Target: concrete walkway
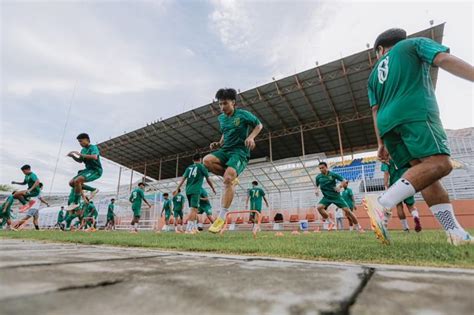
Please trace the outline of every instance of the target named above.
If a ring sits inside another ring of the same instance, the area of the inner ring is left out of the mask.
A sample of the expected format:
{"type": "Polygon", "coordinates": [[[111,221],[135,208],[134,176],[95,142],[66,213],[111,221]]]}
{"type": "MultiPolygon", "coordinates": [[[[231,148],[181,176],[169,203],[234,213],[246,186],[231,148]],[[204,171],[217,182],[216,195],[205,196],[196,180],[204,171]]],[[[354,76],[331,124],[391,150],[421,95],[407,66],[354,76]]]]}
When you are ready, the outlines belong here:
{"type": "Polygon", "coordinates": [[[474,314],[474,270],[457,269],[412,268],[397,266],[375,266],[283,260],[269,258],[174,252],[155,250],[49,243],[4,239],[0,239],[0,314],[180,314],[402,314],[474,314]]]}

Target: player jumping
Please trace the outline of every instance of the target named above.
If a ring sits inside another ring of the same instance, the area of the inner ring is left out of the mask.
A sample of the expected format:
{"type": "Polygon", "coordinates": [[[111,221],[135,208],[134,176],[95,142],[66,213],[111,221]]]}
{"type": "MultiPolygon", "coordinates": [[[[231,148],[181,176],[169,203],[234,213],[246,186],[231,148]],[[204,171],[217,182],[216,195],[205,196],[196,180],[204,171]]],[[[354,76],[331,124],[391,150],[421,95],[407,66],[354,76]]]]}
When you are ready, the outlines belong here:
{"type": "Polygon", "coordinates": [[[31,171],[31,165],[24,165],[20,168],[25,176],[23,182],[18,182],[12,181],[11,184],[23,185],[27,185],[29,189],[25,190],[17,191],[14,194],[14,198],[18,200],[22,205],[20,208],[20,212],[23,212],[29,209],[35,202],[29,198],[37,197],[40,193],[40,181],[35,173],[31,171]]]}

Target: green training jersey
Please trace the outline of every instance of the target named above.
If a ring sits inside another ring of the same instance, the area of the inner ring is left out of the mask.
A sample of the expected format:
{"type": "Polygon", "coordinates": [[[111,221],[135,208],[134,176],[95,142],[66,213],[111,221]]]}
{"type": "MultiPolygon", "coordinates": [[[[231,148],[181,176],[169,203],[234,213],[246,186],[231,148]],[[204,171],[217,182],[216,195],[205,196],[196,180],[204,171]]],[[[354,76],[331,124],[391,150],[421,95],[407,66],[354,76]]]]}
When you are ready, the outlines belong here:
{"type": "Polygon", "coordinates": [[[0,212],[4,212],[6,213],[12,210],[11,209],[11,208],[14,202],[14,198],[13,195],[9,195],[6,200],[2,203],[0,210],[0,212]],[[4,207],[7,203],[8,205],[4,210],[4,207]]]}
{"type": "Polygon", "coordinates": [[[353,195],[354,197],[353,192],[351,188],[348,187],[344,189],[345,190],[341,192],[341,195],[345,202],[346,202],[350,209],[354,208],[353,195]]]}
{"type": "Polygon", "coordinates": [[[58,214],[57,221],[57,223],[59,223],[63,221],[65,219],[64,212],[63,210],[60,210],[58,214]]]}
{"type": "Polygon", "coordinates": [[[107,216],[114,216],[114,204],[112,203],[111,202],[108,206],[107,216]]]}
{"type": "MultiPolygon", "coordinates": [[[[32,187],[38,179],[37,175],[35,173],[31,172],[30,174],[26,175],[25,174],[24,183],[26,183],[28,185],[28,189],[32,187]]],[[[37,188],[39,188],[38,186],[37,188]]]]}
{"type": "Polygon", "coordinates": [[[186,186],[186,194],[188,195],[195,194],[199,194],[203,183],[204,179],[210,177],[207,168],[203,164],[199,163],[194,163],[187,168],[183,176],[187,179],[186,186]]]}
{"type": "MultiPolygon", "coordinates": [[[[207,210],[212,208],[211,204],[209,199],[205,200],[200,199],[199,204],[199,208],[207,211],[207,210]]],[[[207,190],[203,188],[201,188],[200,194],[200,198],[208,198],[209,196],[207,190]]]]}
{"type": "Polygon", "coordinates": [[[144,192],[145,191],[140,188],[135,188],[132,192],[129,198],[129,200],[132,204],[132,207],[136,209],[140,209],[142,204],[142,202],[145,198],[144,192]]]}
{"type": "Polygon", "coordinates": [[[439,121],[439,111],[430,74],[430,69],[437,54],[441,52],[450,52],[448,48],[428,38],[410,38],[399,42],[395,45],[376,63],[368,79],[368,94],[370,106],[378,105],[377,126],[381,136],[400,124],[417,121],[439,121]]]}
{"type": "Polygon", "coordinates": [[[251,210],[261,210],[262,208],[262,200],[265,195],[265,193],[262,188],[258,187],[254,187],[248,190],[248,194],[250,201],[250,206],[251,210]]]}
{"type": "Polygon", "coordinates": [[[344,181],[344,178],[340,175],[331,171],[327,171],[329,172],[325,175],[321,173],[316,176],[316,186],[321,188],[321,193],[322,191],[324,197],[333,198],[339,198],[340,196],[338,191],[337,193],[336,187],[337,181],[341,181],[340,182],[344,181]]]}
{"type": "Polygon", "coordinates": [[[92,217],[97,215],[97,210],[95,206],[91,201],[87,206],[83,217],[92,217]]]}
{"type": "Polygon", "coordinates": [[[170,199],[165,199],[163,203],[163,210],[167,212],[170,212],[171,211],[172,203],[170,199]]]}
{"type": "Polygon", "coordinates": [[[93,170],[102,171],[102,168],[100,160],[100,152],[97,146],[95,145],[90,144],[87,148],[82,148],[81,152],[79,153],[86,155],[97,155],[97,160],[89,159],[83,159],[83,161],[86,167],[86,169],[93,170]]]}
{"type": "Polygon", "coordinates": [[[388,164],[386,163],[382,163],[381,170],[383,172],[388,172],[389,176],[389,186],[393,185],[397,180],[401,178],[403,174],[407,171],[409,167],[404,167],[398,168],[393,160],[390,159],[388,164]]]}
{"type": "Polygon", "coordinates": [[[245,110],[239,109],[235,109],[232,116],[228,116],[223,113],[219,115],[218,119],[220,126],[220,130],[224,137],[224,143],[222,147],[223,150],[236,149],[240,149],[244,151],[249,158],[250,154],[250,150],[245,146],[245,141],[252,129],[261,123],[257,117],[250,112],[245,110]]]}
{"type": "Polygon", "coordinates": [[[182,211],[184,206],[185,198],[182,194],[178,194],[174,196],[172,200],[173,206],[173,211],[182,211]]]}

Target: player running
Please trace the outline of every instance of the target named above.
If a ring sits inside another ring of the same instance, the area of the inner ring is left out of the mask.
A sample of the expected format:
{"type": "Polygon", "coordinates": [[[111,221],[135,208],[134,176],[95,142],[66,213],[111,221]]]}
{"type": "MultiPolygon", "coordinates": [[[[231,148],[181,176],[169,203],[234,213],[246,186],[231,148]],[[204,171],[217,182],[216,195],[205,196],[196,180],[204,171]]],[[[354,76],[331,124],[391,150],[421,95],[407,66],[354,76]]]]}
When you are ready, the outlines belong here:
{"type": "MultiPolygon", "coordinates": [[[[348,206],[348,207],[352,213],[356,210],[355,203],[355,198],[352,190],[348,185],[348,180],[345,181],[341,183],[343,184],[341,185],[344,190],[341,192],[341,196],[348,206]]],[[[352,221],[351,217],[347,217],[349,224],[349,230],[353,232],[353,228],[354,224],[352,221]]]]}
{"type": "Polygon", "coordinates": [[[114,230],[115,228],[115,215],[114,211],[115,205],[115,200],[113,197],[110,201],[110,203],[108,206],[107,217],[106,230],[114,230]]]}
{"type": "Polygon", "coordinates": [[[197,229],[201,231],[203,227],[203,223],[205,222],[205,217],[211,222],[211,225],[214,221],[214,219],[212,216],[212,206],[209,199],[209,195],[206,189],[202,188],[201,188],[199,205],[198,210],[198,215],[206,214],[205,215],[205,216],[201,221],[200,225],[202,225],[197,229]]]}
{"type": "Polygon", "coordinates": [[[201,189],[205,178],[207,182],[211,188],[215,195],[216,192],[213,184],[209,177],[209,174],[207,169],[202,163],[200,154],[195,154],[193,157],[193,164],[187,167],[179,184],[174,193],[172,193],[176,195],[186,180],[186,194],[191,212],[190,213],[187,220],[188,221],[185,233],[196,233],[197,231],[198,210],[199,206],[201,189]]]}
{"type": "Polygon", "coordinates": [[[98,214],[97,207],[96,209],[95,205],[91,199],[87,205],[83,213],[82,218],[81,224],[78,230],[82,230],[85,226],[87,232],[95,232],[96,230],[96,225],[98,214]]]}
{"type": "Polygon", "coordinates": [[[164,199],[162,210],[160,216],[161,218],[163,215],[163,211],[165,214],[165,226],[162,228],[166,231],[169,231],[169,221],[171,217],[173,211],[172,208],[172,202],[169,198],[169,194],[168,193],[164,193],[163,195],[164,199]]]}
{"type": "MultiPolygon", "coordinates": [[[[373,112],[375,130],[378,142],[378,158],[387,163],[389,154],[398,168],[404,168],[408,163],[412,166],[385,192],[379,196],[367,195],[365,202],[369,214],[381,213],[386,209],[390,209],[417,192],[421,192],[424,199],[437,219],[448,235],[448,241],[454,245],[473,243],[471,235],[461,227],[456,218],[447,192],[440,183],[440,179],[448,175],[452,169],[446,134],[442,125],[430,73],[430,66],[439,67],[461,78],[474,82],[474,67],[449,53],[449,48],[427,38],[406,38],[406,32],[401,29],[390,29],[377,36],[374,46],[378,60],[368,80],[368,90],[369,102],[373,112]]],[[[376,233],[382,236],[382,240],[386,240],[384,227],[379,216],[376,220],[376,233]]]]}
{"type": "Polygon", "coordinates": [[[24,165],[20,168],[25,176],[23,182],[18,182],[12,181],[11,184],[24,185],[28,186],[28,190],[15,191],[14,198],[18,200],[22,205],[19,210],[21,212],[28,210],[35,202],[29,198],[37,197],[40,193],[40,181],[36,174],[31,171],[31,165],[24,165]]]}
{"type": "Polygon", "coordinates": [[[133,218],[131,222],[131,229],[130,233],[138,233],[138,226],[141,215],[141,213],[142,201],[146,203],[150,209],[152,207],[150,203],[145,199],[144,191],[145,187],[145,183],[141,182],[137,185],[139,186],[133,190],[129,198],[129,200],[132,204],[133,218]]]}
{"type": "Polygon", "coordinates": [[[0,218],[2,221],[0,226],[3,227],[6,223],[8,231],[9,230],[17,230],[11,227],[11,208],[13,204],[15,199],[14,196],[15,192],[12,193],[12,194],[8,196],[4,202],[0,205],[0,218]]]}
{"type": "MultiPolygon", "coordinates": [[[[269,204],[267,199],[266,199],[264,190],[260,187],[258,186],[258,182],[253,180],[252,184],[252,188],[248,190],[246,202],[246,208],[250,210],[255,210],[259,212],[257,213],[261,213],[262,209],[262,199],[264,200],[267,208],[269,208],[269,204]],[[248,207],[249,203],[250,200],[250,208],[248,207]]],[[[254,228],[257,223],[254,212],[252,212],[251,214],[250,212],[249,220],[254,224],[254,228]]]]}
{"type": "Polygon", "coordinates": [[[175,232],[178,233],[182,233],[183,231],[183,210],[185,199],[185,197],[181,194],[181,190],[180,189],[175,193],[174,191],[172,200],[173,206],[173,212],[174,220],[175,232]],[[178,219],[180,227],[178,229],[178,219]]]}
{"type": "MultiPolygon", "coordinates": [[[[403,207],[403,203],[406,205],[409,211],[412,215],[414,219],[415,225],[415,231],[419,233],[422,229],[418,211],[414,205],[415,204],[415,200],[413,196],[411,196],[396,205],[397,211],[398,216],[402,225],[403,231],[409,232],[409,228],[407,220],[404,211],[403,207]]],[[[408,167],[398,168],[389,156],[389,163],[382,163],[381,169],[384,173],[384,185],[386,190],[396,182],[407,171],[408,167]]],[[[384,220],[384,223],[387,228],[391,213],[391,209],[387,209],[389,210],[384,212],[386,216],[384,220]]]]}
{"type": "Polygon", "coordinates": [[[222,113],[218,118],[222,134],[221,139],[217,142],[211,143],[210,150],[216,150],[204,157],[204,164],[211,172],[219,176],[223,176],[224,186],[224,190],[221,202],[221,209],[218,217],[208,230],[213,233],[218,233],[224,225],[224,219],[232,203],[235,192],[235,187],[238,183],[238,177],[245,169],[248,163],[250,156],[250,151],[256,147],[255,139],[264,127],[257,117],[248,111],[235,108],[237,93],[234,89],[221,89],[217,91],[216,96],[222,113]]]}
{"type": "Polygon", "coordinates": [[[76,151],[71,151],[67,156],[71,157],[75,161],[79,163],[84,163],[86,168],[78,172],[78,174],[68,183],[72,188],[71,193],[69,197],[67,210],[78,208],[81,196],[85,199],[91,199],[98,193],[98,189],[85,184],[86,183],[94,181],[101,177],[103,171],[100,159],[100,153],[98,147],[90,143],[89,135],[85,133],[81,133],[77,137],[78,142],[82,148],[80,153],[76,151]],[[84,190],[92,192],[88,197],[84,195],[84,190]]]}
{"type": "MultiPolygon", "coordinates": [[[[317,209],[324,220],[324,225],[328,224],[328,230],[334,230],[334,222],[330,219],[326,209],[332,204],[343,210],[346,216],[351,218],[351,220],[359,232],[364,232],[363,228],[360,225],[355,215],[351,211],[346,203],[339,193],[338,188],[336,188],[336,181],[343,183],[346,181],[342,176],[329,170],[326,162],[320,162],[319,165],[320,174],[316,175],[316,195],[319,196],[319,191],[320,189],[324,197],[318,202],[317,209]]],[[[339,189],[343,186],[341,185],[339,189]]]]}
{"type": "Polygon", "coordinates": [[[55,227],[59,227],[62,230],[64,230],[64,226],[65,216],[64,206],[61,206],[61,207],[58,213],[57,221],[55,225],[55,227]]]}
{"type": "Polygon", "coordinates": [[[31,197],[30,207],[25,217],[24,217],[14,224],[14,229],[19,229],[31,218],[33,218],[33,223],[36,230],[39,230],[39,213],[40,207],[42,203],[46,204],[47,208],[50,205],[43,199],[41,195],[41,191],[43,187],[43,183],[40,183],[39,186],[40,191],[38,195],[35,197],[31,197]]]}

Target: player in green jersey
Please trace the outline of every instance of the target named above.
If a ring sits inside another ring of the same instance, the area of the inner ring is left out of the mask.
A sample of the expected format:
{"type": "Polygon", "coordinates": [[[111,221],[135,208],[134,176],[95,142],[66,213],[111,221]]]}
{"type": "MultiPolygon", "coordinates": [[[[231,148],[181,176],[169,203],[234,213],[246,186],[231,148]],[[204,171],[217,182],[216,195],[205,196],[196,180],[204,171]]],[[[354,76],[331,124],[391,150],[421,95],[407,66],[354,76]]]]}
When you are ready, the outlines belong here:
{"type": "MultiPolygon", "coordinates": [[[[415,201],[414,196],[411,196],[396,205],[397,211],[398,216],[402,225],[404,231],[409,232],[409,228],[407,220],[403,208],[403,204],[405,204],[407,208],[412,215],[414,219],[415,225],[415,231],[419,233],[422,229],[418,211],[414,205],[415,201]]],[[[381,170],[384,174],[384,186],[386,190],[398,180],[402,177],[404,173],[408,170],[408,167],[400,168],[397,167],[392,159],[391,160],[389,156],[389,163],[382,163],[381,170]]],[[[388,225],[388,221],[390,218],[391,211],[386,211],[387,216],[385,219],[385,225],[388,225]]]]}
{"type": "MultiPolygon", "coordinates": [[[[449,48],[427,38],[406,38],[406,32],[401,29],[390,29],[377,36],[374,46],[378,60],[369,76],[368,87],[369,102],[373,112],[375,130],[378,142],[378,158],[387,163],[389,154],[398,168],[412,166],[385,192],[381,196],[366,195],[365,203],[369,212],[380,212],[392,208],[417,192],[421,192],[430,209],[447,233],[449,242],[455,245],[473,243],[473,238],[461,227],[456,218],[447,192],[440,183],[440,179],[448,175],[452,169],[446,134],[442,125],[433,85],[430,76],[431,66],[439,67],[461,78],[474,82],[474,67],[460,59],[450,54],[449,48]]],[[[376,232],[382,231],[383,225],[377,227],[376,232]]]]}
{"type": "MultiPolygon", "coordinates": [[[[356,209],[355,204],[355,200],[354,195],[352,190],[349,186],[348,188],[349,181],[347,180],[343,182],[342,181],[341,187],[342,185],[343,191],[339,194],[341,194],[341,196],[348,206],[348,207],[353,213],[356,209]]],[[[347,217],[347,218],[349,222],[349,230],[353,232],[354,221],[353,223],[351,217],[347,217]]]]}
{"type": "Polygon", "coordinates": [[[84,163],[86,168],[78,172],[78,173],[74,178],[70,180],[69,184],[72,189],[68,202],[68,211],[78,207],[81,197],[84,199],[91,199],[98,193],[98,189],[85,184],[86,183],[94,181],[101,177],[103,172],[100,160],[100,153],[98,147],[95,145],[91,144],[89,135],[85,133],[81,133],[77,137],[78,142],[82,148],[81,152],[71,151],[67,156],[71,157],[75,161],[79,163],[84,163]],[[92,192],[88,197],[84,194],[84,190],[92,192]]]}
{"type": "Polygon", "coordinates": [[[20,208],[20,212],[23,212],[27,210],[33,205],[34,201],[29,199],[39,196],[40,190],[40,181],[35,173],[31,169],[31,165],[24,165],[20,168],[25,176],[23,182],[18,182],[12,181],[11,184],[24,185],[28,185],[28,190],[15,191],[14,198],[18,200],[22,205],[20,208]]]}
{"type": "Polygon", "coordinates": [[[163,228],[164,231],[169,231],[169,222],[173,211],[172,206],[172,202],[169,198],[169,194],[164,192],[163,197],[164,198],[162,210],[160,216],[161,218],[163,215],[163,211],[165,214],[165,225],[163,228]]]}
{"type": "MultiPolygon", "coordinates": [[[[246,204],[246,208],[250,210],[255,210],[261,213],[262,209],[262,200],[264,200],[267,208],[269,208],[269,204],[267,199],[266,198],[264,190],[260,187],[258,186],[258,182],[253,180],[252,184],[252,188],[249,189],[247,195],[246,204]],[[249,206],[249,200],[250,202],[250,209],[249,206]]],[[[258,222],[255,221],[255,213],[250,213],[250,218],[249,216],[250,221],[252,221],[254,225],[258,222]]]]}
{"type": "Polygon", "coordinates": [[[115,206],[115,200],[113,197],[110,201],[110,203],[108,206],[107,217],[106,230],[114,230],[115,228],[115,212],[114,214],[115,206]]]}
{"type": "Polygon", "coordinates": [[[213,233],[218,233],[224,225],[224,219],[228,210],[232,203],[235,193],[235,187],[238,183],[238,176],[243,172],[246,167],[250,157],[250,151],[256,147],[255,139],[264,127],[257,117],[248,111],[235,108],[237,93],[235,89],[226,89],[217,90],[216,97],[219,102],[219,106],[222,112],[218,119],[222,135],[220,141],[211,143],[210,150],[216,150],[204,158],[204,165],[213,173],[219,176],[223,176],[224,185],[224,189],[219,216],[208,230],[213,233]]]}
{"type": "Polygon", "coordinates": [[[196,153],[193,157],[194,163],[188,167],[187,167],[179,184],[174,193],[175,195],[186,181],[186,195],[188,200],[188,204],[191,211],[187,219],[188,223],[187,222],[186,233],[196,233],[198,228],[197,226],[199,202],[200,198],[201,189],[205,178],[207,182],[211,188],[215,195],[216,192],[213,184],[209,177],[208,170],[202,163],[201,155],[196,153]]]}
{"type": "Polygon", "coordinates": [[[5,224],[7,225],[7,229],[12,230],[17,230],[11,227],[11,208],[13,204],[15,199],[14,196],[15,192],[12,193],[12,194],[8,196],[4,202],[0,205],[0,219],[2,220],[1,224],[2,228],[5,224]]]}
{"type": "Polygon", "coordinates": [[[65,213],[64,206],[61,206],[61,207],[58,213],[57,221],[55,225],[55,227],[59,227],[61,230],[65,230],[64,229],[65,213]]]}
{"type": "Polygon", "coordinates": [[[185,197],[181,194],[181,190],[180,188],[177,192],[173,192],[173,199],[172,197],[173,208],[174,224],[176,233],[180,233],[184,232],[183,229],[183,209],[185,201],[185,197]]]}
{"type": "Polygon", "coordinates": [[[363,228],[360,225],[356,217],[349,208],[347,204],[341,196],[339,191],[342,186],[336,187],[337,180],[343,184],[346,180],[340,175],[329,170],[326,162],[320,162],[319,165],[320,174],[317,175],[315,180],[316,186],[316,195],[319,196],[319,191],[320,189],[324,197],[318,202],[317,209],[324,220],[324,225],[327,225],[328,230],[332,230],[334,228],[334,224],[327,213],[326,209],[332,204],[343,210],[346,216],[351,218],[351,220],[360,232],[364,232],[363,228]]]}
{"type": "Polygon", "coordinates": [[[131,233],[138,233],[138,226],[141,215],[141,211],[142,201],[146,203],[150,209],[152,207],[145,197],[144,192],[145,187],[145,183],[141,182],[137,185],[139,186],[133,190],[129,198],[129,200],[132,204],[133,218],[131,222],[131,233]]]}
{"type": "Polygon", "coordinates": [[[203,215],[200,224],[198,224],[198,230],[202,230],[203,229],[203,225],[206,219],[207,218],[211,223],[211,225],[214,221],[214,219],[212,215],[212,205],[211,205],[208,193],[205,188],[201,188],[200,198],[198,212],[199,215],[203,215]]]}

